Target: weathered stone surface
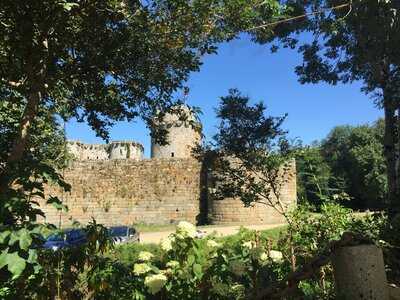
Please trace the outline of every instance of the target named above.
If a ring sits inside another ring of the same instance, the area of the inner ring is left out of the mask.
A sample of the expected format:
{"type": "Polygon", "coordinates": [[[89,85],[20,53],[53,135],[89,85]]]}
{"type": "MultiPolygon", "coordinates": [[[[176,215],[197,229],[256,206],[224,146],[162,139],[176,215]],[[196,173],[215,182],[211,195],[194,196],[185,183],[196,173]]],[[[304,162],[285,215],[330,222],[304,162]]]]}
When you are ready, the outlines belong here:
{"type": "MultiPolygon", "coordinates": [[[[182,118],[175,114],[169,113],[164,116],[163,121],[164,125],[168,128],[167,144],[161,145],[157,143],[152,138],[151,147],[151,158],[188,158],[192,157],[192,151],[195,146],[201,142],[201,134],[199,130],[195,130],[195,128],[187,122],[180,120],[182,118]]],[[[193,114],[186,105],[182,105],[177,109],[180,109],[182,115],[186,115],[186,121],[193,121],[200,130],[201,126],[196,120],[193,114]]]]}
{"type": "Polygon", "coordinates": [[[65,179],[73,186],[70,193],[62,193],[56,189],[49,188],[47,193],[59,196],[69,208],[69,213],[60,213],[51,207],[45,205],[46,221],[57,224],[60,218],[63,225],[68,225],[74,220],[85,223],[93,217],[99,222],[108,225],[142,223],[169,224],[183,219],[195,223],[200,211],[200,163],[193,159],[172,159],[170,160],[150,160],[136,161],[126,160],[87,162],[74,162],[64,173],[65,179]]]}
{"type": "MultiPolygon", "coordinates": [[[[160,145],[152,141],[152,159],[143,160],[143,146],[134,142],[113,142],[108,145],[93,145],[70,141],[66,146],[76,159],[64,172],[65,179],[72,187],[71,192],[65,193],[55,188],[47,187],[47,193],[59,197],[69,208],[69,213],[60,213],[53,208],[42,203],[47,222],[68,227],[74,220],[85,224],[93,218],[99,223],[107,225],[128,225],[136,223],[159,224],[169,224],[183,220],[195,223],[208,220],[215,224],[266,224],[283,223],[283,218],[274,209],[258,203],[253,207],[245,207],[239,199],[227,199],[220,201],[211,201],[207,194],[206,178],[202,164],[192,157],[192,148],[202,140],[200,132],[184,122],[177,115],[167,114],[163,121],[168,129],[168,145],[160,145]]],[[[289,206],[296,202],[296,187],[295,164],[293,163],[288,179],[282,191],[282,202],[289,206]]],[[[201,127],[188,107],[183,106],[180,108],[187,114],[188,120],[195,121],[199,130],[201,127]]]]}
{"type": "Polygon", "coordinates": [[[390,285],[388,286],[389,292],[389,299],[392,300],[400,300],[400,287],[394,286],[395,285],[390,285]]]}
{"type": "MultiPolygon", "coordinates": [[[[184,220],[197,224],[201,218],[211,219],[214,224],[271,224],[284,222],[282,217],[271,208],[262,205],[246,208],[239,199],[228,199],[212,203],[208,203],[203,191],[208,189],[203,185],[201,173],[202,167],[200,162],[192,158],[183,159],[151,159],[138,161],[130,160],[78,161],[72,163],[64,172],[65,180],[73,186],[71,192],[65,193],[53,187],[47,187],[47,194],[59,196],[69,208],[69,213],[60,213],[53,208],[42,203],[42,207],[46,214],[46,222],[68,226],[75,220],[85,224],[93,217],[97,222],[107,225],[115,225],[140,223],[155,224],[169,224],[184,220]]],[[[294,203],[296,198],[296,183],[294,175],[292,180],[287,183],[282,194],[283,201],[294,203]]]]}
{"type": "Polygon", "coordinates": [[[382,250],[374,245],[358,245],[360,246],[344,247],[336,250],[332,258],[332,264],[333,262],[337,299],[345,300],[348,299],[355,300],[362,299],[389,300],[389,295],[383,257],[382,250]]]}
{"type": "Polygon", "coordinates": [[[138,143],[131,141],[114,141],[109,144],[88,144],[82,143],[78,141],[67,141],[67,149],[73,156],[77,161],[98,160],[128,159],[139,160],[143,160],[143,155],[144,149],[142,145],[138,143]]]}

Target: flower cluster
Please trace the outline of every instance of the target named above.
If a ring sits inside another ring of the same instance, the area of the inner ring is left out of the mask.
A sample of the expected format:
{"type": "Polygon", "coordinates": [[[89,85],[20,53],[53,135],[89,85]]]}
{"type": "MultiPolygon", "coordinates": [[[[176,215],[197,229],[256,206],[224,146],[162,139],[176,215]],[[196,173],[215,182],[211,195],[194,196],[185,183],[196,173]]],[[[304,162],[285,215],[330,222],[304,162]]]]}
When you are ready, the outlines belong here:
{"type": "Polygon", "coordinates": [[[248,241],[246,242],[245,242],[241,245],[245,248],[252,249],[256,247],[256,243],[253,241],[248,241]]]}
{"type": "Polygon", "coordinates": [[[221,245],[215,241],[213,240],[208,240],[207,242],[207,246],[210,248],[219,248],[221,245]]]}
{"type": "Polygon", "coordinates": [[[148,265],[144,263],[139,263],[134,265],[133,273],[138,276],[144,274],[145,274],[151,271],[151,267],[148,265]]]}
{"type": "Polygon", "coordinates": [[[167,281],[167,277],[163,274],[153,274],[155,275],[150,275],[146,277],[144,283],[150,293],[154,295],[155,294],[157,293],[163,288],[167,281]]]}
{"type": "Polygon", "coordinates": [[[179,222],[176,229],[176,233],[177,237],[184,238],[188,237],[190,238],[194,238],[196,235],[196,231],[197,233],[196,227],[192,224],[188,222],[184,221],[180,221],[182,222],[179,222]]]}
{"type": "Polygon", "coordinates": [[[141,262],[146,262],[151,260],[154,256],[152,253],[145,251],[141,251],[138,256],[138,260],[143,261],[141,262]]]}
{"type": "Polygon", "coordinates": [[[163,251],[167,252],[173,249],[172,245],[175,241],[175,237],[173,236],[171,236],[167,238],[161,240],[160,246],[163,251]]]}

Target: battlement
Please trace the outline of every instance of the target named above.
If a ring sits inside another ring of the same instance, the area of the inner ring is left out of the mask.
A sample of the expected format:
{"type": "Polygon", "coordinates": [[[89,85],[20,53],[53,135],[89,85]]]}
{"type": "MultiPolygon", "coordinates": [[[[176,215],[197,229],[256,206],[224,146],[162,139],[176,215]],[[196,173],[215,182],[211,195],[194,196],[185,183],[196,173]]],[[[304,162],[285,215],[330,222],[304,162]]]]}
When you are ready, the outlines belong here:
{"type": "Polygon", "coordinates": [[[114,141],[109,144],[88,144],[77,141],[67,141],[67,149],[69,153],[73,155],[74,159],[78,161],[97,160],[97,161],[118,159],[139,160],[143,160],[144,147],[140,144],[136,142],[132,141],[114,141]]]}

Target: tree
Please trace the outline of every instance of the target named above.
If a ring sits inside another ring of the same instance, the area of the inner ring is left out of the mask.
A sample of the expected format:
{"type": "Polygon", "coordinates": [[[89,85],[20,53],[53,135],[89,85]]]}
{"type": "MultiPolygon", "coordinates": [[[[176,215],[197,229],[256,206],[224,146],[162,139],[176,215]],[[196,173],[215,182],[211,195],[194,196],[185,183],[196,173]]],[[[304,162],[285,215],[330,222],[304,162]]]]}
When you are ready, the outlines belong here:
{"type": "MultiPolygon", "coordinates": [[[[285,47],[298,48],[299,52],[303,54],[303,64],[295,68],[301,83],[316,83],[322,81],[335,85],[340,82],[345,83],[359,81],[363,83],[363,91],[375,97],[377,103],[383,107],[385,116],[384,150],[387,168],[389,209],[391,216],[400,213],[400,124],[400,34],[400,2],[392,0],[355,0],[351,1],[337,0],[322,1],[318,0],[309,1],[295,0],[285,1],[297,18],[275,24],[274,29],[277,38],[282,42],[285,47]],[[306,41],[300,45],[297,34],[301,32],[310,32],[312,36],[312,41],[306,41]]],[[[270,35],[271,25],[258,26],[254,33],[255,39],[260,43],[272,42],[270,35]]]]}
{"type": "Polygon", "coordinates": [[[352,198],[351,202],[352,206],[360,209],[371,208],[380,208],[384,207],[387,191],[386,166],[382,147],[384,132],[384,120],[380,120],[373,125],[351,126],[337,126],[329,133],[327,138],[322,143],[322,154],[332,171],[332,175],[343,182],[343,190],[352,198]]]}
{"type": "Polygon", "coordinates": [[[286,133],[281,127],[285,117],[270,117],[265,114],[266,108],[261,101],[251,106],[249,97],[242,95],[238,90],[232,89],[227,96],[221,98],[221,102],[217,110],[217,117],[221,120],[218,129],[218,133],[214,136],[211,144],[203,150],[208,164],[212,162],[213,178],[215,185],[214,197],[221,199],[228,197],[239,197],[247,207],[255,203],[261,203],[272,207],[285,216],[287,209],[287,203],[283,203],[280,196],[282,187],[289,178],[289,171],[291,163],[291,153],[289,144],[285,137],[286,133]]]}
{"type": "MultiPolygon", "coordinates": [[[[44,198],[44,184],[53,181],[67,190],[67,185],[55,168],[52,151],[43,152],[40,143],[53,143],[50,133],[60,132],[55,120],[73,118],[89,123],[99,137],[107,139],[109,127],[116,121],[129,120],[140,117],[150,126],[154,126],[152,114],[167,111],[176,101],[174,95],[183,88],[190,73],[199,70],[202,55],[216,52],[217,43],[232,39],[241,31],[261,19],[269,19],[279,14],[279,2],[275,0],[235,0],[229,1],[211,0],[196,0],[192,1],[166,0],[143,1],[135,0],[38,0],[19,1],[3,0],[0,7],[0,98],[6,104],[3,117],[12,124],[13,129],[4,129],[5,136],[1,142],[0,185],[0,281],[10,275],[17,278],[29,266],[37,266],[36,250],[31,246],[38,242],[39,226],[35,221],[41,211],[35,206],[34,197],[44,198]]],[[[50,196],[47,200],[61,207],[58,199],[50,196]]],[[[162,135],[155,135],[155,139],[163,143],[166,139],[162,135]]]]}
{"type": "Polygon", "coordinates": [[[17,93],[25,108],[19,122],[19,132],[0,171],[1,191],[12,180],[6,176],[12,164],[19,161],[24,154],[32,123],[39,112],[39,107],[44,106],[57,113],[63,118],[74,117],[81,121],[87,121],[100,137],[108,138],[108,127],[116,121],[141,117],[151,126],[151,115],[156,111],[163,111],[173,103],[172,95],[182,87],[190,72],[198,70],[201,63],[201,55],[216,52],[216,43],[234,38],[239,31],[260,18],[269,18],[278,13],[278,2],[274,0],[266,1],[245,1],[241,0],[227,1],[181,1],[165,0],[144,2],[117,0],[95,1],[62,0],[52,1],[18,1],[4,0],[0,8],[0,80],[2,88],[9,92],[17,93]]]}
{"type": "Polygon", "coordinates": [[[321,149],[319,145],[312,145],[310,146],[302,147],[295,153],[297,172],[297,191],[298,201],[303,204],[306,203],[314,205],[318,208],[327,200],[331,199],[333,194],[336,190],[331,187],[332,176],[330,167],[325,160],[321,152],[321,149]]]}

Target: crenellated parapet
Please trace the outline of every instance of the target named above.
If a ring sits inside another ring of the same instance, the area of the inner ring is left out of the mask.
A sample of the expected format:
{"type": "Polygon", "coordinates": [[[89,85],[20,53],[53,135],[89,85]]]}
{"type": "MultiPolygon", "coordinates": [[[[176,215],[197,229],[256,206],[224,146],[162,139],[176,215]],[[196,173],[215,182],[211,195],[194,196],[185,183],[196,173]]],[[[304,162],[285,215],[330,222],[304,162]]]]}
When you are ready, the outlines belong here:
{"type": "Polygon", "coordinates": [[[122,159],[137,160],[143,160],[144,148],[141,144],[131,141],[114,141],[109,144],[88,144],[77,141],[67,141],[67,149],[69,153],[73,155],[74,159],[78,161],[97,160],[101,161],[106,160],[122,159]]]}

